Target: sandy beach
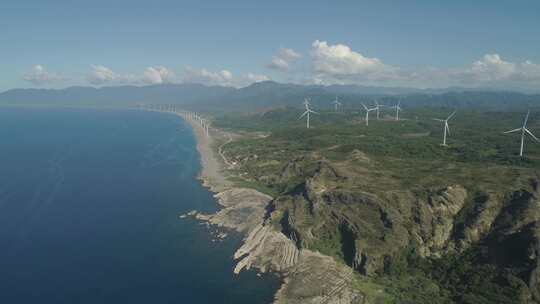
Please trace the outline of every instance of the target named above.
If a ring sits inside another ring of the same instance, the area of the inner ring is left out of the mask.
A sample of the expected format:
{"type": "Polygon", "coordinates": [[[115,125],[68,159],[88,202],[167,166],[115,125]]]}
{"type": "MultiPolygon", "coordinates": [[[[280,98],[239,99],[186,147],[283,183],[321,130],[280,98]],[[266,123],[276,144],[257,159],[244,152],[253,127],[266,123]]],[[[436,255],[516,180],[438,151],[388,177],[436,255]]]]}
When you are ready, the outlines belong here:
{"type": "Polygon", "coordinates": [[[190,119],[184,114],[176,113],[190,124],[197,139],[197,148],[201,157],[201,170],[199,177],[203,184],[216,194],[214,196],[222,208],[215,214],[204,214],[194,211],[186,215],[220,228],[236,230],[245,236],[242,244],[235,253],[234,258],[237,263],[233,271],[237,274],[244,269],[255,269],[261,272],[273,272],[277,274],[283,279],[283,283],[275,296],[274,303],[300,304],[307,303],[325,303],[329,304],[354,303],[361,303],[362,296],[356,293],[352,287],[353,276],[351,269],[344,265],[338,263],[332,258],[310,250],[297,248],[294,242],[279,231],[266,224],[264,219],[269,205],[274,198],[253,189],[236,187],[233,183],[227,180],[227,170],[232,166],[221,152],[221,147],[232,140],[232,135],[214,128],[210,130],[208,137],[202,126],[195,120],[190,119]]]}
{"type": "Polygon", "coordinates": [[[209,188],[213,193],[219,193],[232,187],[232,185],[226,178],[225,167],[225,163],[224,161],[217,151],[219,147],[217,145],[229,141],[229,135],[222,131],[211,128],[209,130],[209,134],[208,137],[204,129],[196,120],[190,119],[182,113],[174,113],[181,117],[191,126],[197,142],[197,149],[200,155],[201,161],[201,170],[198,177],[202,182],[204,186],[209,188]]]}

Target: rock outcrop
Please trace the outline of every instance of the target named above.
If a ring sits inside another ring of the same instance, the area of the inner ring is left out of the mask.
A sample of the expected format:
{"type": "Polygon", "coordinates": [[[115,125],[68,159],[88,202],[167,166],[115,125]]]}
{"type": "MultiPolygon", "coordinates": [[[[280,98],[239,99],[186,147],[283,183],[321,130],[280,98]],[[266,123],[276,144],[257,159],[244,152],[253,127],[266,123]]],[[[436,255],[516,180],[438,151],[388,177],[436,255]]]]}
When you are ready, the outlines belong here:
{"type": "Polygon", "coordinates": [[[293,241],[280,232],[276,231],[273,227],[261,224],[250,233],[242,246],[235,254],[235,259],[240,259],[234,271],[238,273],[244,268],[248,269],[255,268],[263,272],[271,271],[280,273],[284,278],[284,283],[276,296],[276,303],[326,303],[330,304],[363,303],[364,296],[353,288],[353,269],[338,263],[330,257],[305,249],[298,249],[293,241]]]}
{"type": "Polygon", "coordinates": [[[265,208],[272,199],[272,197],[252,189],[246,188],[233,188],[219,193],[215,195],[218,202],[223,208],[215,214],[208,215],[202,214],[197,214],[197,218],[208,222],[213,225],[233,229],[240,232],[247,233],[260,224],[261,220],[266,212],[265,208]]]}
{"type": "Polygon", "coordinates": [[[289,270],[297,264],[300,252],[293,242],[280,232],[276,231],[270,226],[260,224],[254,228],[244,241],[243,245],[235,252],[234,257],[238,262],[234,272],[238,273],[244,268],[248,269],[255,267],[263,272],[271,271],[282,272],[289,270]]]}
{"type": "Polygon", "coordinates": [[[353,289],[353,270],[337,262],[332,258],[313,251],[299,248],[296,242],[274,226],[269,218],[273,212],[268,210],[268,206],[272,198],[253,189],[241,188],[232,188],[215,195],[223,209],[215,214],[207,215],[194,212],[188,214],[216,226],[235,230],[247,234],[242,245],[235,253],[233,258],[238,261],[233,273],[239,274],[243,269],[255,269],[261,272],[271,272],[280,274],[284,279],[283,284],[276,296],[275,303],[325,303],[329,304],[362,303],[363,295],[353,289]]]}
{"type": "MultiPolygon", "coordinates": [[[[485,248],[486,258],[502,269],[509,269],[523,282],[518,284],[528,285],[528,291],[524,291],[525,297],[540,302],[540,248],[540,205],[537,180],[515,183],[523,188],[514,191],[506,189],[471,192],[459,184],[454,184],[435,189],[425,189],[423,193],[405,190],[381,192],[355,187],[355,176],[350,176],[325,162],[319,162],[319,166],[309,178],[292,192],[272,201],[272,212],[268,220],[302,251],[321,248],[326,255],[339,255],[347,265],[364,275],[370,275],[381,270],[404,249],[413,247],[420,256],[436,259],[449,254],[459,254],[474,246],[485,248]]],[[[287,168],[295,168],[292,163],[287,168]]],[[[302,261],[302,253],[297,260],[302,261]]]]}

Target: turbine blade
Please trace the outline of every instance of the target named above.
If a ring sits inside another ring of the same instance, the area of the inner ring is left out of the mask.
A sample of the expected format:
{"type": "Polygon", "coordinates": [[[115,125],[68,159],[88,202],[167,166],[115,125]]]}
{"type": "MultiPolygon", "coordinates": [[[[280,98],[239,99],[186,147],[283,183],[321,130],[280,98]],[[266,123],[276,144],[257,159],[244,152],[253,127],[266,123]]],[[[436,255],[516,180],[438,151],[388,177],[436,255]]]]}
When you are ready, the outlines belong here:
{"type": "Polygon", "coordinates": [[[528,110],[528,111],[525,118],[523,125],[524,129],[525,128],[527,123],[530,112],[530,110],[528,110]]]}
{"type": "Polygon", "coordinates": [[[300,119],[308,113],[308,111],[306,111],[298,118],[300,119]]]}
{"type": "Polygon", "coordinates": [[[537,141],[540,141],[532,132],[525,128],[524,130],[532,137],[537,141]]]}
{"type": "Polygon", "coordinates": [[[361,103],[365,110],[368,111],[369,111],[367,107],[364,103],[361,103]]]}
{"type": "Polygon", "coordinates": [[[442,119],[432,118],[432,120],[442,122],[446,121],[442,119]]]}
{"type": "Polygon", "coordinates": [[[309,110],[309,112],[316,114],[321,114],[317,112],[312,110],[309,110]]]}
{"type": "Polygon", "coordinates": [[[519,131],[523,130],[521,129],[523,128],[519,128],[512,130],[504,132],[503,131],[504,134],[511,133],[519,131]]]}
{"type": "Polygon", "coordinates": [[[452,114],[449,115],[451,116],[447,116],[449,117],[445,120],[450,120],[456,113],[458,111],[454,111],[452,114]]]}

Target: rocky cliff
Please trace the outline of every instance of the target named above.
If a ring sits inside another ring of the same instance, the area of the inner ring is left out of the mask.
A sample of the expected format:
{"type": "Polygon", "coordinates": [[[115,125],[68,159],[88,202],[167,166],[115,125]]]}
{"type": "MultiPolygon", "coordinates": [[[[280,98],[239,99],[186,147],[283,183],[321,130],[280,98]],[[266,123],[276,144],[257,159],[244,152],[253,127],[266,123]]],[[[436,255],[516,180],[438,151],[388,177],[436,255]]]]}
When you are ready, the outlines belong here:
{"type": "MultiPolygon", "coordinates": [[[[435,261],[449,255],[459,255],[469,249],[482,250],[482,258],[491,265],[510,274],[520,289],[522,302],[540,302],[540,270],[539,266],[540,206],[539,179],[519,177],[510,188],[481,191],[472,191],[459,184],[455,184],[434,188],[380,191],[362,187],[362,176],[349,173],[323,160],[319,161],[313,174],[291,192],[272,201],[268,221],[300,250],[317,250],[340,260],[361,274],[368,276],[382,272],[399,255],[405,250],[412,248],[422,257],[435,261]]],[[[290,175],[295,166],[287,163],[283,174],[290,175]]],[[[392,183],[385,177],[384,183],[392,183]]]]}

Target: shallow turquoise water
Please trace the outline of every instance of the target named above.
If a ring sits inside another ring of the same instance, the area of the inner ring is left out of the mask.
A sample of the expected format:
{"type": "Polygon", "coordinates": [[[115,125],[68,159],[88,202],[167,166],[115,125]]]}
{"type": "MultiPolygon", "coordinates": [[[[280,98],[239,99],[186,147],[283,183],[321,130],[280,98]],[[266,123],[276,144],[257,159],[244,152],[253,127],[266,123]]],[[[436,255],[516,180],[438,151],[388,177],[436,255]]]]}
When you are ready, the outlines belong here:
{"type": "Polygon", "coordinates": [[[0,303],[270,303],[279,281],[273,276],[260,278],[251,271],[238,276],[232,275],[234,249],[239,245],[240,237],[234,235],[223,242],[213,243],[206,227],[192,220],[179,220],[176,215],[195,209],[209,212],[217,209],[211,194],[194,179],[200,167],[194,139],[187,124],[174,115],[127,110],[27,109],[0,108],[0,303]]]}

